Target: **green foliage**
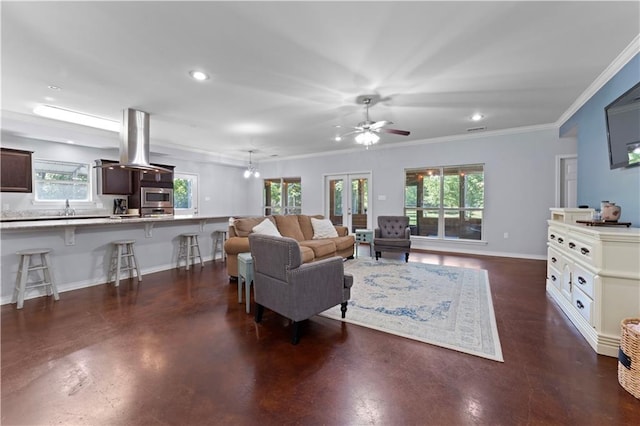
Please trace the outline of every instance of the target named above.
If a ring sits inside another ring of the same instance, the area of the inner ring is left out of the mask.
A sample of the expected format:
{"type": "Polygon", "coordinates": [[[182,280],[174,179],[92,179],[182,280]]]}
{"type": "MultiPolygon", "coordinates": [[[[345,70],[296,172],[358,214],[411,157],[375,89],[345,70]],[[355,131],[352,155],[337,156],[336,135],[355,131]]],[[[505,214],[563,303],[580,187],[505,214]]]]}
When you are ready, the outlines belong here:
{"type": "Polygon", "coordinates": [[[186,179],[174,178],[174,208],[192,208],[191,204],[192,184],[190,180],[186,179]]]}

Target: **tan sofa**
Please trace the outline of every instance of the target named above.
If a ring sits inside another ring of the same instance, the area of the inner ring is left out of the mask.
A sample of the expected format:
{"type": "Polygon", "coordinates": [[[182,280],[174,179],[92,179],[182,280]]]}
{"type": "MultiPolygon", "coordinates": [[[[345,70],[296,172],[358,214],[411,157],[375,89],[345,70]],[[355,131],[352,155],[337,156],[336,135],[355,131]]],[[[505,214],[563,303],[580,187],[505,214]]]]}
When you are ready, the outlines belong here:
{"type": "Polygon", "coordinates": [[[260,217],[235,218],[229,227],[229,237],[224,246],[227,257],[227,270],[230,277],[237,278],[238,274],[238,267],[237,254],[250,251],[248,236],[254,227],[267,218],[273,222],[282,236],[293,238],[299,243],[303,263],[310,262],[335,256],[340,256],[344,258],[353,258],[354,251],[355,237],[348,234],[348,228],[341,226],[335,226],[339,237],[322,239],[313,239],[314,234],[311,217],[322,219],[321,215],[312,216],[306,215],[274,215],[276,216],[260,217]]]}

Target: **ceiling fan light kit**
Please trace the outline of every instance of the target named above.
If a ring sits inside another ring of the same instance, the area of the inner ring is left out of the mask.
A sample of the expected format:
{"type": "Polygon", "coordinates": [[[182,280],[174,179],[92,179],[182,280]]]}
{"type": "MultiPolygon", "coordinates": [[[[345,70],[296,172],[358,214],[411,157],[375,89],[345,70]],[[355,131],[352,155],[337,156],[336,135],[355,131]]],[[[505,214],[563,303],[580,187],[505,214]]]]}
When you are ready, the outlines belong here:
{"type": "Polygon", "coordinates": [[[379,95],[377,98],[372,95],[362,95],[357,98],[357,102],[365,105],[365,120],[359,123],[349,132],[335,137],[335,141],[340,141],[345,136],[353,134],[357,134],[354,138],[356,143],[363,145],[367,148],[380,140],[378,133],[382,132],[406,136],[410,134],[409,131],[387,128],[385,127],[388,125],[393,124],[393,122],[385,120],[375,122],[370,120],[369,115],[369,106],[376,103],[371,100],[379,99],[379,95]]]}
{"type": "Polygon", "coordinates": [[[362,144],[363,145],[368,149],[368,147],[378,142],[380,138],[376,133],[370,131],[366,131],[361,133],[360,133],[355,136],[355,140],[358,144],[362,144]]]}

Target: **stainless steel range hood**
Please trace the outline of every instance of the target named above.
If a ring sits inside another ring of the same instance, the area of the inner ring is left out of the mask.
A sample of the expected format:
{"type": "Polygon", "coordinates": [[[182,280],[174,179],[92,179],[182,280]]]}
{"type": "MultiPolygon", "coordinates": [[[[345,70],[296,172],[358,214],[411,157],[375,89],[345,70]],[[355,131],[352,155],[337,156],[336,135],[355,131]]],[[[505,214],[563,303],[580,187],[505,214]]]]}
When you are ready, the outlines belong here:
{"type": "Polygon", "coordinates": [[[116,164],[101,165],[95,166],[99,168],[118,168],[154,173],[172,173],[171,170],[161,167],[149,164],[150,146],[149,127],[150,119],[150,115],[145,112],[129,108],[123,111],[123,116],[122,125],[120,133],[120,162],[116,164]]]}

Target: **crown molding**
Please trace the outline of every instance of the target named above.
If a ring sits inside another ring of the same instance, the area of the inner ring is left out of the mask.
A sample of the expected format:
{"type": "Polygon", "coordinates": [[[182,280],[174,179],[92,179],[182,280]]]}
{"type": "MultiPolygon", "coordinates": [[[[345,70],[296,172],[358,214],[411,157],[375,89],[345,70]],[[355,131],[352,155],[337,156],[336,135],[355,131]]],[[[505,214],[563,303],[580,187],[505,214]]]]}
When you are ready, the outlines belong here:
{"type": "Polygon", "coordinates": [[[616,58],[573,103],[558,119],[555,124],[558,128],[567,121],[612,78],[634,57],[640,52],[640,33],[632,41],[616,58]]]}

